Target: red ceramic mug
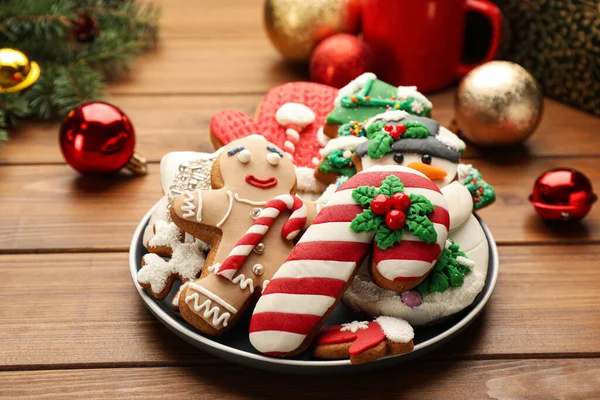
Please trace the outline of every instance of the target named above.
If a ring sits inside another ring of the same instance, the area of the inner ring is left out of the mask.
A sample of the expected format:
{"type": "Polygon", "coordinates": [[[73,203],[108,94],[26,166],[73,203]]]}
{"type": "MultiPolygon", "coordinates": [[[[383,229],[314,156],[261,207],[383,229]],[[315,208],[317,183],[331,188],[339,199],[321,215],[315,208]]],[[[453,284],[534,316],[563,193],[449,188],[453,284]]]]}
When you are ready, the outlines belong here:
{"type": "Polygon", "coordinates": [[[496,55],[501,37],[502,15],[498,7],[486,0],[362,0],[362,24],[363,38],[370,46],[375,54],[378,67],[378,78],[395,85],[416,85],[420,91],[429,92],[441,89],[452,83],[480,64],[493,60],[496,55]],[[491,41],[485,58],[476,64],[463,64],[461,60],[463,51],[466,14],[469,11],[481,13],[489,19],[491,26],[491,41]]]}

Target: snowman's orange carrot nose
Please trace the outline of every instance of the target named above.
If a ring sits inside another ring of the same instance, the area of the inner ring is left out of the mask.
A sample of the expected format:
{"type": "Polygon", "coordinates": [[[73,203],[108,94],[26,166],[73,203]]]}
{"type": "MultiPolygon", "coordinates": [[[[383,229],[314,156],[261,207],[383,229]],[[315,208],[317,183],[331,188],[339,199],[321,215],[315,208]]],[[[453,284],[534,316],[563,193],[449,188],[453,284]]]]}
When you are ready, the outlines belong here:
{"type": "Polygon", "coordinates": [[[445,170],[429,165],[419,162],[410,162],[407,166],[418,171],[422,173],[432,180],[437,180],[444,179],[447,174],[445,170]]]}

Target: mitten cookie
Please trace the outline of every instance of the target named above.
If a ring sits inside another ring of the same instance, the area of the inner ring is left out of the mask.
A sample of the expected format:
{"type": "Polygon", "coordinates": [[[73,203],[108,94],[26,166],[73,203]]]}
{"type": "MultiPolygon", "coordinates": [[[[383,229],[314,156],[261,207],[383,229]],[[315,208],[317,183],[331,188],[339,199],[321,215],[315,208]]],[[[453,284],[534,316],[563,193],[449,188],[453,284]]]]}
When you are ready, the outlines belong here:
{"type": "Polygon", "coordinates": [[[179,308],[184,319],[201,331],[210,335],[220,335],[232,328],[254,298],[260,294],[264,286],[289,254],[293,246],[292,241],[310,220],[314,210],[293,194],[297,184],[292,162],[281,149],[257,134],[244,138],[233,141],[222,149],[213,166],[211,174],[212,190],[198,190],[187,192],[175,199],[171,208],[171,219],[178,227],[211,245],[204,270],[200,279],[190,282],[179,297],[179,308]]]}
{"type": "Polygon", "coordinates": [[[324,135],[333,138],[337,136],[339,127],[344,124],[354,121],[363,122],[376,115],[389,110],[402,110],[418,116],[431,116],[432,103],[414,87],[395,87],[377,79],[374,73],[364,73],[339,90],[338,94],[335,100],[335,107],[327,117],[324,128],[324,135]]]}
{"type": "Polygon", "coordinates": [[[353,322],[324,328],[315,339],[315,346],[313,350],[313,355],[318,358],[327,359],[335,359],[350,358],[351,364],[360,364],[372,361],[387,355],[396,355],[408,353],[413,350],[414,331],[412,327],[404,320],[384,316],[380,316],[373,321],[353,322]]]}
{"type": "Polygon", "coordinates": [[[266,139],[279,147],[293,159],[300,185],[299,190],[310,192],[320,191],[324,188],[315,184],[312,172],[320,157],[319,150],[324,146],[319,139],[319,133],[326,117],[333,107],[333,102],[337,93],[337,89],[324,85],[307,82],[292,82],[272,88],[264,97],[255,114],[256,120],[241,112],[233,110],[225,110],[216,114],[211,120],[210,126],[212,143],[217,148],[229,143],[233,140],[255,133],[263,135],[266,139]]]}
{"type": "Polygon", "coordinates": [[[371,273],[380,276],[380,282],[391,287],[409,288],[416,286],[429,271],[432,265],[431,258],[438,254],[446,239],[447,225],[443,218],[445,202],[436,185],[419,172],[406,167],[384,166],[364,171],[347,180],[324,206],[265,289],[254,310],[250,326],[250,341],[257,350],[264,353],[283,357],[297,355],[306,349],[343,294],[357,271],[358,267],[367,256],[374,240],[380,256],[371,266],[371,273]],[[419,196],[413,208],[419,208],[406,226],[396,226],[396,220],[390,222],[392,227],[387,226],[386,218],[365,218],[364,213],[370,214],[367,208],[376,194],[391,195],[398,194],[401,187],[404,194],[419,196]],[[422,198],[429,200],[441,216],[439,220],[430,216],[430,205],[416,207],[422,202],[422,198]],[[404,251],[394,251],[402,245],[404,251]]]}

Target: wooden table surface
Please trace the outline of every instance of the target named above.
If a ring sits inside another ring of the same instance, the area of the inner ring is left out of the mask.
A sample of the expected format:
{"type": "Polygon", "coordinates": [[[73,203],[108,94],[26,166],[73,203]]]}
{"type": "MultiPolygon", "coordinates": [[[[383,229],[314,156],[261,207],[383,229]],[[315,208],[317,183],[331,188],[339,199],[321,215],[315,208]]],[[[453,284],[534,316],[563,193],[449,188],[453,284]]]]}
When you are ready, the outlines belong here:
{"type": "MultiPolygon", "coordinates": [[[[580,223],[549,225],[536,216],[527,199],[536,176],[550,168],[568,165],[585,173],[600,190],[600,119],[547,99],[543,121],[534,136],[521,149],[482,152],[469,148],[466,156],[497,189],[498,202],[480,213],[497,239],[500,255],[500,274],[495,293],[482,315],[458,338],[430,356],[396,368],[349,377],[276,376],[225,362],[194,348],[170,333],[143,305],[129,276],[127,248],[137,223],[160,196],[158,161],[165,152],[179,150],[212,151],[207,132],[210,116],[223,108],[236,108],[251,114],[265,92],[274,85],[289,81],[307,79],[305,68],[286,65],[268,42],[262,28],[262,0],[163,1],[162,38],[159,49],[141,57],[129,78],[111,85],[109,101],[124,109],[135,123],[139,151],[151,160],[147,177],[83,178],[64,163],[58,147],[56,124],[28,123],[13,134],[10,142],[0,153],[0,398],[163,398],[167,396],[194,398],[298,397],[329,398],[338,396],[363,397],[526,399],[600,398],[600,204],[580,223]]],[[[452,117],[452,90],[431,96],[437,120],[446,125],[452,117]]]]}

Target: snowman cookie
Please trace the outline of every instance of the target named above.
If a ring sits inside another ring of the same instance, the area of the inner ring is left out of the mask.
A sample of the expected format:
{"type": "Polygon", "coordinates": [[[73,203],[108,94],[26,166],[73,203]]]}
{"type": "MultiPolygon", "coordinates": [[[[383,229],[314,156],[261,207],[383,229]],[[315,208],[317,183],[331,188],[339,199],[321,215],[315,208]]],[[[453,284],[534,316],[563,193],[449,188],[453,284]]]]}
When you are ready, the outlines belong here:
{"type": "Polygon", "coordinates": [[[379,284],[394,290],[408,290],[420,284],[427,275],[444,247],[449,223],[446,202],[436,185],[417,170],[401,166],[379,166],[359,173],[342,184],[325,205],[266,287],[253,312],[250,328],[250,342],[260,352],[274,356],[287,357],[297,355],[307,348],[346,290],[362,263],[373,249],[373,259],[369,271],[379,284]],[[374,206],[383,197],[387,205],[374,206]]]}
{"type": "Polygon", "coordinates": [[[323,130],[325,135],[330,138],[338,137],[338,131],[342,125],[350,123],[354,121],[363,122],[376,115],[391,110],[402,110],[418,116],[431,116],[432,103],[413,86],[405,86],[395,87],[377,79],[376,75],[372,73],[364,73],[339,90],[334,102],[335,106],[326,118],[323,130]]]}
{"type": "Polygon", "coordinates": [[[493,188],[483,181],[475,169],[458,163],[460,156],[465,147],[463,142],[449,131],[430,119],[413,116],[401,111],[390,111],[373,118],[365,125],[372,130],[369,140],[358,146],[353,159],[358,171],[389,165],[402,165],[418,170],[436,183],[448,204],[449,228],[448,241],[440,258],[429,275],[414,290],[408,291],[399,296],[383,287],[365,271],[357,276],[344,297],[344,302],[353,308],[374,315],[388,315],[402,318],[414,325],[424,325],[459,311],[471,304],[484,285],[487,272],[489,253],[487,239],[479,223],[472,212],[478,208],[477,203],[488,204],[494,200],[493,188]]]}
{"type": "Polygon", "coordinates": [[[255,112],[255,119],[239,111],[231,110],[225,110],[218,113],[211,119],[210,127],[212,144],[218,149],[234,140],[253,134],[263,135],[266,139],[282,149],[285,154],[292,159],[295,166],[298,179],[298,190],[303,192],[316,193],[320,192],[324,189],[322,185],[315,181],[313,177],[313,170],[320,157],[319,151],[323,146],[322,126],[326,117],[332,109],[337,92],[335,88],[320,84],[308,82],[291,82],[271,88],[255,112]]]}
{"type": "Polygon", "coordinates": [[[282,149],[267,141],[263,136],[252,135],[245,138],[236,140],[224,146],[214,163],[211,173],[212,190],[198,190],[186,192],[173,200],[170,213],[172,221],[182,230],[211,245],[201,277],[189,283],[179,296],[179,309],[184,319],[201,331],[210,335],[220,335],[232,328],[255,298],[260,295],[273,275],[289,254],[294,246],[292,241],[311,220],[315,212],[314,205],[295,197],[296,178],[292,162],[282,149]]]}

